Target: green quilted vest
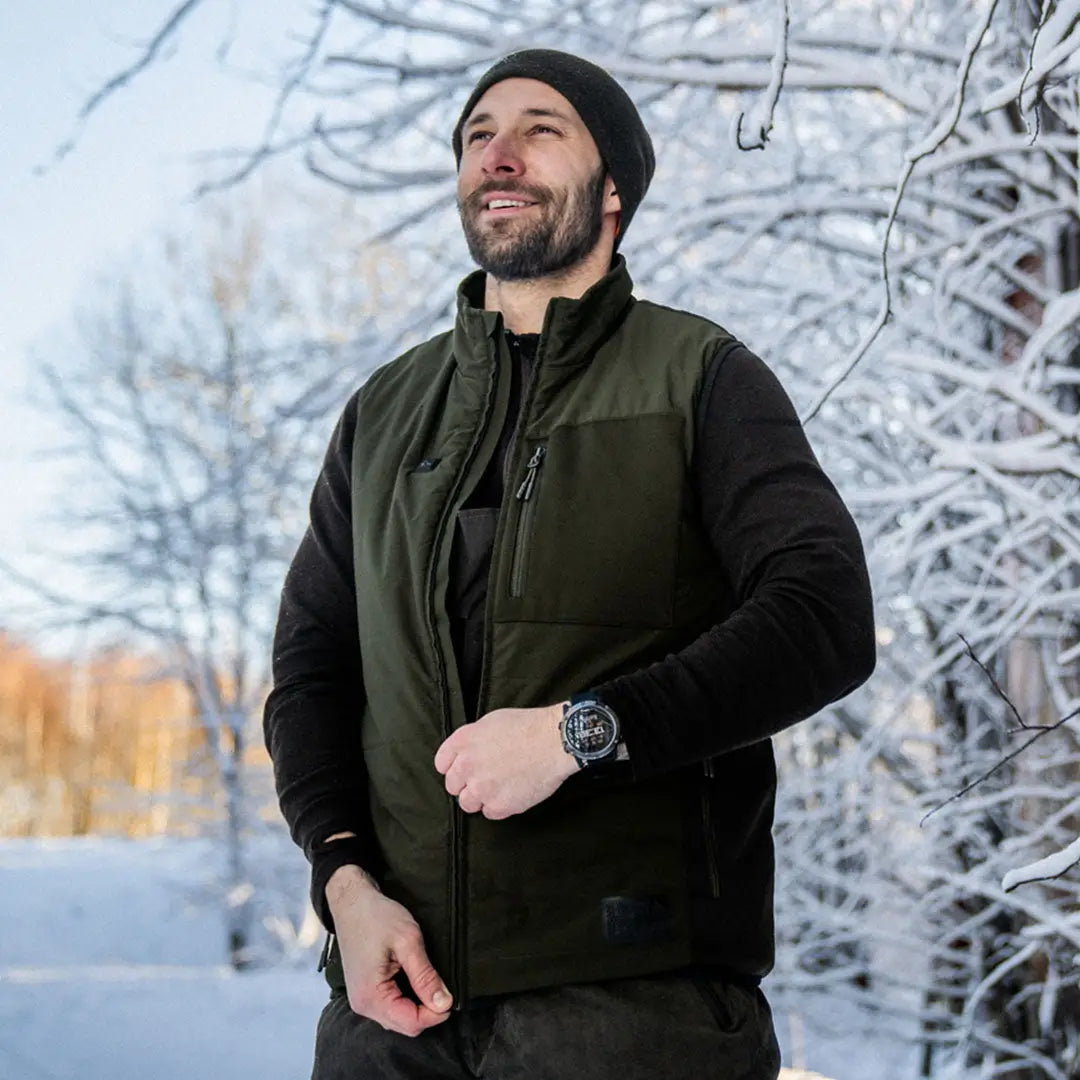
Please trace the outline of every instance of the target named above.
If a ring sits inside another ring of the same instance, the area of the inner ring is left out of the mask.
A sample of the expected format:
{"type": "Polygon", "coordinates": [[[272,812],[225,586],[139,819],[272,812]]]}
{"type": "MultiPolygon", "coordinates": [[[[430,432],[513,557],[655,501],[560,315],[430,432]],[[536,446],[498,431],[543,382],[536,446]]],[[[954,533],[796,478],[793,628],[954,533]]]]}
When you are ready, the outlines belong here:
{"type": "MultiPolygon", "coordinates": [[[[498,313],[482,310],[483,274],[476,273],[461,283],[455,328],[411,350],[373,373],[360,394],[352,474],[355,573],[366,703],[361,728],[374,828],[386,861],[381,886],[418,919],[431,960],[454,994],[456,1008],[479,995],[660,971],[691,963],[683,806],[686,772],[653,780],[572,776],[548,801],[501,822],[461,813],[432,764],[436,749],[452,730],[477,718],[465,714],[445,603],[456,514],[491,460],[507,412],[511,362],[498,313]]],[[[694,512],[690,476],[696,400],[709,359],[731,335],[705,319],[635,299],[621,255],[609,273],[579,300],[559,298],[549,303],[533,375],[525,392],[496,534],[488,591],[480,715],[499,707],[542,707],[675,652],[727,613],[721,570],[694,512]]]]}

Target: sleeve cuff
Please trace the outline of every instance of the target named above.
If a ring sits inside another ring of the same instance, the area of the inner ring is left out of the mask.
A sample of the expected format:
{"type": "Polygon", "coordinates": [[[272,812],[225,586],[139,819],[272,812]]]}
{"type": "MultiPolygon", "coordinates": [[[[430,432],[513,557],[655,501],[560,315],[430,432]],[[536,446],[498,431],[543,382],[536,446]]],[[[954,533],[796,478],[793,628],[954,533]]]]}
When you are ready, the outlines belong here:
{"type": "Polygon", "coordinates": [[[374,877],[375,861],[369,842],[358,836],[317,842],[312,846],[311,859],[311,879],[310,896],[312,905],[323,926],[331,933],[335,932],[333,920],[325,893],[327,883],[336,870],[345,865],[356,865],[374,877]]]}

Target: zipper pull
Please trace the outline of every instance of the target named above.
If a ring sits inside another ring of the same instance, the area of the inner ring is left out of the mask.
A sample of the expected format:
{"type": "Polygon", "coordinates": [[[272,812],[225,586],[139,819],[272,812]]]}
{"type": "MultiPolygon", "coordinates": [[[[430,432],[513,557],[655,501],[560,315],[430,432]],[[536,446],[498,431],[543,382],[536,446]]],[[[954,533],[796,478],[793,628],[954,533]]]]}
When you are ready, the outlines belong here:
{"type": "Polygon", "coordinates": [[[335,935],[329,932],[326,937],[316,971],[318,973],[322,972],[326,967],[328,963],[331,948],[335,935]]]}
{"type": "Polygon", "coordinates": [[[547,449],[542,445],[538,445],[527,465],[527,470],[525,478],[516,493],[516,498],[525,501],[530,499],[535,483],[537,473],[541,465],[547,449]]]}

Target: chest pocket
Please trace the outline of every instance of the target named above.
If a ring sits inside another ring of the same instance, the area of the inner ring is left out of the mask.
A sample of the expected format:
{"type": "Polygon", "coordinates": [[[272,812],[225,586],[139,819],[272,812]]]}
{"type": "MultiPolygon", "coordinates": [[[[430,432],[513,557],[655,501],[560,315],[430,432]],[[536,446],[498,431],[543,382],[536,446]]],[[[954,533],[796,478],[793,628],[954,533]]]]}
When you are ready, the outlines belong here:
{"type": "Polygon", "coordinates": [[[530,440],[531,447],[543,446],[542,468],[536,470],[528,501],[520,500],[513,557],[503,578],[508,614],[520,619],[616,626],[670,626],[672,622],[681,507],[685,483],[682,415],[666,413],[587,422],[555,428],[546,440],[530,440]]]}

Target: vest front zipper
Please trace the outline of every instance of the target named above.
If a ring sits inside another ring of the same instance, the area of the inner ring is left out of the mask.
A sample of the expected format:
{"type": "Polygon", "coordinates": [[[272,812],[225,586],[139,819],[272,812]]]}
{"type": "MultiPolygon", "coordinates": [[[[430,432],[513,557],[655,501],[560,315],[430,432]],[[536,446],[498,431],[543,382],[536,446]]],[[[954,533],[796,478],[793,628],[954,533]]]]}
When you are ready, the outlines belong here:
{"type": "MultiPolygon", "coordinates": [[[[465,956],[466,950],[464,920],[464,884],[463,879],[465,815],[454,797],[451,801],[450,840],[451,851],[449,893],[449,950],[452,968],[451,977],[455,993],[452,1010],[458,1011],[468,1003],[465,956]]],[[[462,484],[479,450],[489,425],[497,394],[499,364],[493,364],[491,381],[480,424],[450,491],[437,527],[434,551],[441,551],[462,484]]],[[[443,721],[442,730],[444,739],[452,733],[452,717],[449,699],[449,687],[446,675],[446,660],[440,645],[436,625],[435,601],[436,595],[435,579],[438,559],[433,557],[430,563],[427,590],[429,628],[436,662],[437,679],[442,701],[443,721]]]]}
{"type": "Polygon", "coordinates": [[[535,502],[533,497],[538,474],[546,453],[546,447],[542,443],[536,447],[532,456],[527,464],[525,478],[516,491],[515,497],[521,504],[519,510],[512,555],[510,593],[511,597],[520,597],[524,595],[526,560],[527,551],[535,502]]]}

